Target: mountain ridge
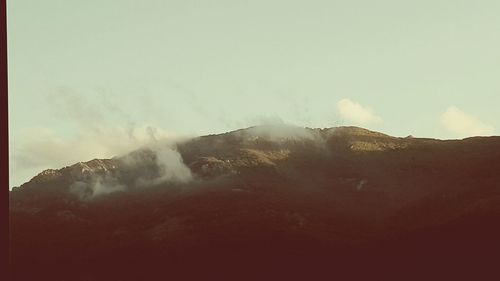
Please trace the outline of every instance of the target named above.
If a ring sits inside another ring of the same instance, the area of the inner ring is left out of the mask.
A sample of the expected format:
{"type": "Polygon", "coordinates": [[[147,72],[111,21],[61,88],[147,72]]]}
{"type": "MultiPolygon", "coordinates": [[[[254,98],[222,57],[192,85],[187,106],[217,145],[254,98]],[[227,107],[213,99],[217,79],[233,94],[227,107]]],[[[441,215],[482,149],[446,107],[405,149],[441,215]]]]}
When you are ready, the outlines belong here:
{"type": "MultiPolygon", "coordinates": [[[[296,139],[306,137],[306,138],[317,137],[321,134],[332,134],[337,136],[368,137],[377,137],[397,139],[401,139],[377,132],[358,127],[350,126],[345,126],[326,128],[304,128],[286,125],[264,125],[262,126],[254,126],[219,134],[211,134],[193,138],[187,141],[214,137],[218,138],[235,135],[242,138],[244,135],[255,138],[264,135],[264,136],[274,129],[281,129],[285,128],[289,132],[295,130],[303,130],[302,134],[293,134],[287,138],[296,139]]],[[[89,168],[97,164],[101,164],[101,166],[94,167],[94,169],[103,169],[106,171],[108,169],[116,169],[115,162],[119,156],[114,157],[109,159],[97,158],[84,162],[80,162],[57,169],[47,169],[34,176],[31,180],[21,185],[21,186],[25,185],[31,181],[46,181],[56,176],[61,175],[62,171],[69,170],[67,169],[76,170],[82,167],[81,174],[86,170],[93,170],[89,168]],[[84,168],[84,164],[89,167],[84,168]],[[106,162],[106,164],[101,163],[102,161],[106,162]]],[[[352,148],[356,148],[360,147],[359,143],[352,148]]],[[[13,190],[20,188],[18,187],[13,187],[13,190]]],[[[134,152],[140,151],[142,149],[139,149],[134,152]]]]}
{"type": "MultiPolygon", "coordinates": [[[[211,134],[190,139],[176,144],[173,149],[180,144],[181,146],[187,142],[190,142],[213,138],[220,138],[234,136],[241,138],[246,137],[252,138],[257,141],[259,137],[269,135],[272,129],[280,129],[285,128],[289,130],[288,133],[293,130],[304,130],[299,134],[292,134],[282,138],[282,140],[289,140],[308,139],[316,137],[322,138],[335,137],[340,137],[353,138],[349,143],[349,149],[356,151],[381,151],[389,149],[405,148],[410,142],[414,143],[435,142],[450,142],[474,140],[488,138],[500,138],[495,136],[487,137],[472,137],[459,140],[443,140],[430,138],[402,137],[396,137],[354,126],[345,126],[326,128],[305,128],[290,126],[273,125],[255,126],[219,134],[211,134]],[[385,141],[392,140],[392,142],[387,143],[372,141],[374,142],[368,142],[355,138],[374,138],[381,139],[385,141]]],[[[97,158],[84,162],[80,162],[57,169],[47,169],[34,176],[31,180],[21,185],[25,185],[32,181],[46,181],[61,175],[63,171],[71,170],[75,174],[83,174],[87,171],[92,172],[112,170],[116,169],[116,164],[122,156],[117,156],[109,159],[97,158]]],[[[136,150],[130,153],[138,153],[148,147],[136,150]]],[[[13,190],[20,188],[13,186],[13,190]]],[[[195,163],[187,163],[188,166],[195,163]]]]}

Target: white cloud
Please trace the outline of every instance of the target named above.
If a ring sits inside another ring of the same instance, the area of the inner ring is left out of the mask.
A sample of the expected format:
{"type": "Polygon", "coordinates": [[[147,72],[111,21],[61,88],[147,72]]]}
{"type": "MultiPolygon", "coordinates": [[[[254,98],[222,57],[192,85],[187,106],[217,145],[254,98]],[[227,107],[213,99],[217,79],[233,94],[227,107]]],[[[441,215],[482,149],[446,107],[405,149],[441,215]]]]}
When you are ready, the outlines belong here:
{"type": "Polygon", "coordinates": [[[341,99],[337,104],[337,108],[339,112],[341,117],[346,121],[358,125],[366,125],[378,123],[382,122],[382,118],[374,114],[371,109],[351,100],[347,99],[341,99]]]}
{"type": "Polygon", "coordinates": [[[447,130],[461,137],[477,136],[484,135],[493,135],[495,130],[493,126],[484,123],[476,117],[468,114],[462,111],[454,106],[450,106],[441,116],[440,120],[443,127],[447,130]]]}

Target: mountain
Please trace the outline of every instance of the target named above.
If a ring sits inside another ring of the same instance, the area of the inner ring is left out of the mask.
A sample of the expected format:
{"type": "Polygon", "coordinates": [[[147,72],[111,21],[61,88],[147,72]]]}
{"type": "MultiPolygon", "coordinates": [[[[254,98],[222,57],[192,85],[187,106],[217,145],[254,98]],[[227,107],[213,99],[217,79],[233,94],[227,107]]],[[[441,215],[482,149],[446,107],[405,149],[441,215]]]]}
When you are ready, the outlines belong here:
{"type": "Polygon", "coordinates": [[[233,279],[281,279],[288,276],[317,279],[313,275],[331,271],[353,277],[375,273],[399,274],[400,278],[424,276],[424,267],[447,275],[468,267],[476,276],[493,268],[500,255],[500,137],[476,137],[459,140],[440,140],[409,137],[398,138],[356,127],[343,127],[320,129],[284,126],[258,126],[217,135],[204,136],[169,144],[159,142],[113,159],[96,159],[55,170],[45,170],[10,193],[11,233],[11,260],[14,280],[98,280],[179,279],[212,274],[233,279]]]}

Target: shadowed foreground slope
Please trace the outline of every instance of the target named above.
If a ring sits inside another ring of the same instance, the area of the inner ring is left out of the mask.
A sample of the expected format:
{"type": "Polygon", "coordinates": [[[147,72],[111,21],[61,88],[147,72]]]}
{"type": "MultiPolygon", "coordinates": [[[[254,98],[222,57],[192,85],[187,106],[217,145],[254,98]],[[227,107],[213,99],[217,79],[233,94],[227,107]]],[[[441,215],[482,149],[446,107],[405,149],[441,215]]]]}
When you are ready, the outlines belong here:
{"type": "Polygon", "coordinates": [[[325,276],[369,277],[373,274],[388,274],[402,278],[423,277],[432,270],[435,277],[447,278],[465,270],[477,278],[493,269],[500,256],[500,136],[447,141],[413,138],[397,138],[355,127],[316,129],[271,126],[250,128],[219,135],[212,135],[185,141],[165,150],[161,145],[136,151],[126,156],[80,163],[58,170],[46,170],[10,193],[12,264],[14,280],[123,280],[178,279],[204,276],[266,278],[301,277],[312,280],[315,274],[325,276]]]}

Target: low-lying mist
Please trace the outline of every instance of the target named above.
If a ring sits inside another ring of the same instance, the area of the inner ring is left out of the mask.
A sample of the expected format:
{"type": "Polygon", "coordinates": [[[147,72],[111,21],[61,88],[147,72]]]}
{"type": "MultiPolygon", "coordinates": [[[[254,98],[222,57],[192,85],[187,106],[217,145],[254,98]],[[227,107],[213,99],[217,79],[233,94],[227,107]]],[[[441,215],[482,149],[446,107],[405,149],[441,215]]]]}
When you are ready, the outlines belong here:
{"type": "Polygon", "coordinates": [[[190,170],[184,163],[180,154],[176,149],[174,143],[167,141],[156,141],[142,147],[130,153],[112,159],[117,164],[110,167],[95,167],[105,171],[104,172],[92,174],[83,180],[77,181],[70,186],[70,192],[82,199],[89,199],[114,192],[140,188],[146,188],[157,185],[169,183],[184,184],[193,180],[193,176],[190,170]]]}

